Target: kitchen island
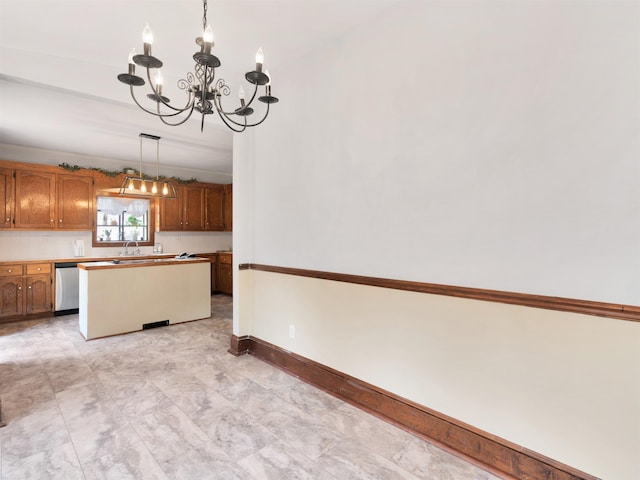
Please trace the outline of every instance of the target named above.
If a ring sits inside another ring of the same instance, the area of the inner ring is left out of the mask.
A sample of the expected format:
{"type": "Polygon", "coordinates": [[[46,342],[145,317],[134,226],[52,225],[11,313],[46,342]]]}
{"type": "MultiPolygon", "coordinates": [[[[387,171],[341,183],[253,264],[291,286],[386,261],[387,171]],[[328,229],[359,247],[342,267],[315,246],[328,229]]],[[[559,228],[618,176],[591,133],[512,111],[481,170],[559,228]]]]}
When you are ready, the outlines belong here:
{"type": "Polygon", "coordinates": [[[205,258],[191,258],[185,259],[163,258],[161,259],[130,259],[114,261],[79,263],[79,325],[81,333],[86,340],[141,330],[148,328],[206,318],[211,315],[210,292],[210,260],[205,258]]]}

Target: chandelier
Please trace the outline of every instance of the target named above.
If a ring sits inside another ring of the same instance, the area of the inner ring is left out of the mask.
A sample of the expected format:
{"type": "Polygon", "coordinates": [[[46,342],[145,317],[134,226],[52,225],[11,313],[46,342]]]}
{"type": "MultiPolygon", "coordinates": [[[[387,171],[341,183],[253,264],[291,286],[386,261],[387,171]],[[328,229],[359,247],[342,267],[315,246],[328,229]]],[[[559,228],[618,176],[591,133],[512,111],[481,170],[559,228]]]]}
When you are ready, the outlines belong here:
{"type": "Polygon", "coordinates": [[[159,173],[159,141],[161,137],[144,133],[140,133],[140,161],[138,175],[127,175],[124,179],[122,185],[118,191],[119,194],[125,196],[133,196],[149,198],[167,198],[176,199],[176,191],[173,182],[166,179],[160,180],[159,173]],[[143,176],[142,169],[143,139],[152,140],[156,142],[156,175],[155,179],[148,179],[143,176]]]}
{"type": "Polygon", "coordinates": [[[262,123],[268,117],[270,104],[277,103],[279,99],[271,95],[270,77],[268,71],[262,72],[264,57],[261,47],[257,52],[255,70],[245,73],[245,79],[255,87],[249,101],[245,101],[245,93],[243,87],[239,88],[240,107],[226,111],[222,105],[222,96],[229,96],[231,89],[222,78],[215,81],[215,68],[221,66],[221,61],[210,52],[214,44],[212,30],[207,21],[207,0],[203,0],[203,36],[196,38],[195,42],[201,49],[192,55],[195,62],[195,71],[187,73],[186,79],[179,80],[177,86],[187,94],[186,103],[181,108],[170,104],[170,99],[163,95],[162,61],[152,55],[151,49],[153,41],[153,36],[148,23],[143,32],[144,54],[136,54],[134,49],[129,56],[128,73],[118,74],[118,80],[130,86],[130,93],[135,103],[144,111],[159,118],[164,123],[171,126],[177,126],[186,122],[195,110],[201,114],[201,131],[203,131],[205,116],[216,112],[227,127],[236,132],[242,132],[248,127],[253,127],[262,123]],[[136,65],[145,69],[151,92],[145,96],[156,104],[154,109],[143,106],[135,96],[134,87],[145,85],[145,80],[134,72],[136,65]],[[250,122],[249,118],[254,112],[253,105],[260,86],[265,86],[264,95],[258,96],[257,100],[267,105],[262,119],[250,122]],[[156,69],[152,79],[151,69],[156,69]]]}

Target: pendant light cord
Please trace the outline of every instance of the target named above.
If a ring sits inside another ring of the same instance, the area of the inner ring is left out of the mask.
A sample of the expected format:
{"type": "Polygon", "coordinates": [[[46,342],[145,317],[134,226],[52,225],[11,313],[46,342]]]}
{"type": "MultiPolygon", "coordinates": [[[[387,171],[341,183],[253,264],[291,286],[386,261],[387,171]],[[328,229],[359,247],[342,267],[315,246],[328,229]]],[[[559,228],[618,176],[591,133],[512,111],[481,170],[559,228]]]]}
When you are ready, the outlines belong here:
{"type": "Polygon", "coordinates": [[[140,137],[140,155],[139,172],[139,176],[142,181],[143,176],[142,178],[142,137],[140,137]]]}

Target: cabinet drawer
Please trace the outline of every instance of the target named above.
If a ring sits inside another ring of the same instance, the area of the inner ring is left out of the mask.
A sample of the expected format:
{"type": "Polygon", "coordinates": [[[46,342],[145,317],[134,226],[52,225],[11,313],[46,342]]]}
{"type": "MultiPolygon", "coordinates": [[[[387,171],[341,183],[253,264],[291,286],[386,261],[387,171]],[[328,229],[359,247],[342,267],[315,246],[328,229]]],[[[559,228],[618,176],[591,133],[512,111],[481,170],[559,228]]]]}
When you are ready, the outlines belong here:
{"type": "Polygon", "coordinates": [[[23,265],[21,264],[5,264],[0,266],[0,277],[5,276],[20,276],[24,274],[23,265]]]}
{"type": "Polygon", "coordinates": [[[51,273],[51,264],[47,263],[41,264],[26,264],[26,271],[27,275],[42,274],[47,274],[51,273]]]}

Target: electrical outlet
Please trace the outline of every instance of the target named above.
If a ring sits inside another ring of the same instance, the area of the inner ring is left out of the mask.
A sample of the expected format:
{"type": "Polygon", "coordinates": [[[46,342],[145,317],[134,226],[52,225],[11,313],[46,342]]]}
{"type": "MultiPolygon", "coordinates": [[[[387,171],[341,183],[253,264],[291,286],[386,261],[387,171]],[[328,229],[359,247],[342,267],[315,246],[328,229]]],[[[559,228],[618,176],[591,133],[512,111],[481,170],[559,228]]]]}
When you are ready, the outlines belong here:
{"type": "Polygon", "coordinates": [[[289,325],[289,336],[291,339],[295,338],[295,326],[293,325],[289,325]]]}

